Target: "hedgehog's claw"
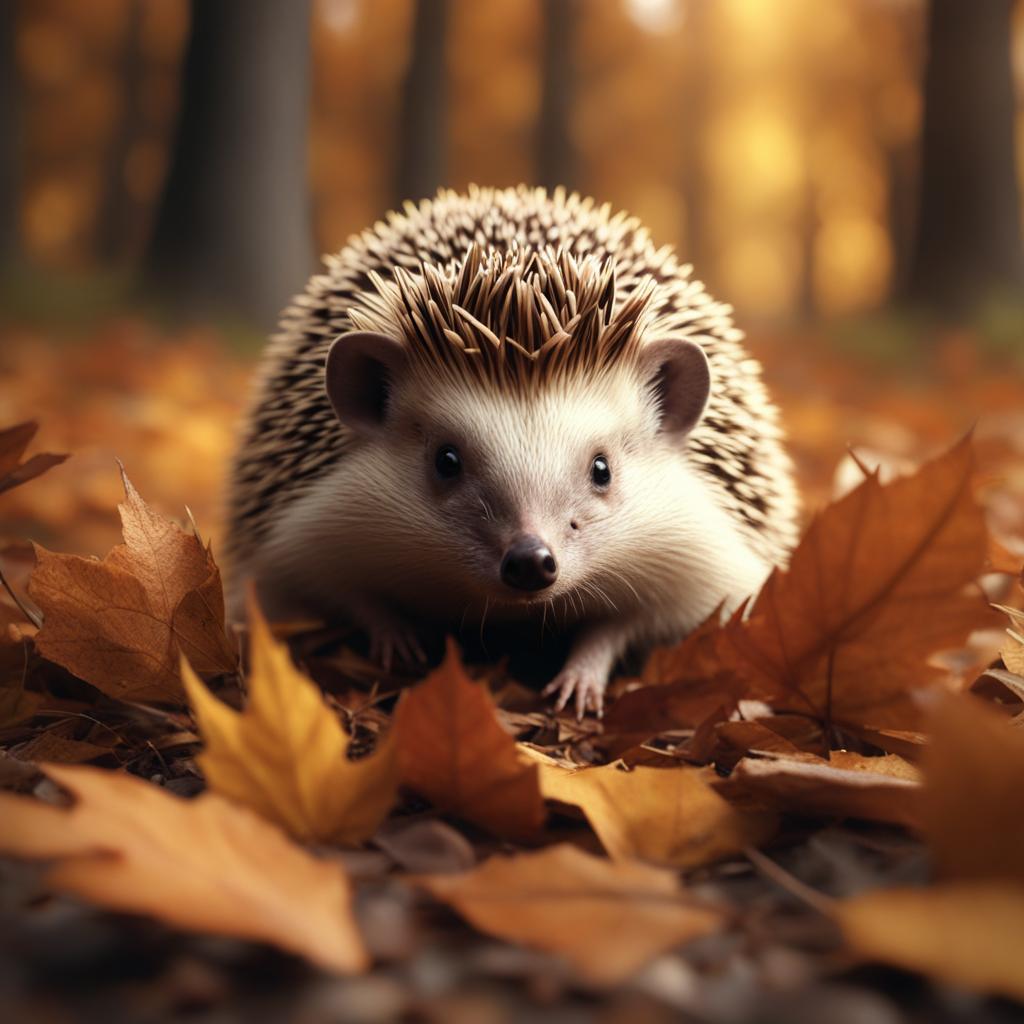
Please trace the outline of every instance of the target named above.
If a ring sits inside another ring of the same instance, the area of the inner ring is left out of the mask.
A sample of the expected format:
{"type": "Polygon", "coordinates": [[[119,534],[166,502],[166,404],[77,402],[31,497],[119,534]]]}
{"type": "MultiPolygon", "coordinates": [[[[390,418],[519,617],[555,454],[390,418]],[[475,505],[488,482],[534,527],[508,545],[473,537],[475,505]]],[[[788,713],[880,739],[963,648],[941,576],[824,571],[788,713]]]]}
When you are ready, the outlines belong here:
{"type": "Polygon", "coordinates": [[[563,710],[574,696],[577,721],[581,721],[586,711],[590,710],[599,718],[603,717],[603,697],[605,686],[604,678],[596,674],[577,669],[565,668],[544,690],[542,695],[547,696],[558,693],[553,710],[557,713],[563,710]]]}

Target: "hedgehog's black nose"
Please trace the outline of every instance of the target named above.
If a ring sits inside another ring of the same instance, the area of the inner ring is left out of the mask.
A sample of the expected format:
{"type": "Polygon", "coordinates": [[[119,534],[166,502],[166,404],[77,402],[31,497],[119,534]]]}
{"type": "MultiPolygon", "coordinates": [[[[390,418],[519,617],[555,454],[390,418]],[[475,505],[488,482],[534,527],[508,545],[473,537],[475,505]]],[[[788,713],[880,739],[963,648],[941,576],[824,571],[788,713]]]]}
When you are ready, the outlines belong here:
{"type": "Polygon", "coordinates": [[[504,583],[516,589],[527,591],[537,591],[547,588],[556,581],[558,571],[556,561],[548,546],[537,536],[524,536],[514,540],[506,552],[501,565],[501,577],[504,583]]]}

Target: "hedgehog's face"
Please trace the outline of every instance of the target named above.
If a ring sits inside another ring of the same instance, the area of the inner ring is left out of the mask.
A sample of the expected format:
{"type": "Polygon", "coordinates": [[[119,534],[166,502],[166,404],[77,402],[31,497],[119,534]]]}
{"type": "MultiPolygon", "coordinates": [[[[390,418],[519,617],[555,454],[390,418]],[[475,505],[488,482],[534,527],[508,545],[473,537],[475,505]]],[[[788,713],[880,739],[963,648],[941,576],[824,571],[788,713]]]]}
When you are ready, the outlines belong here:
{"type": "Polygon", "coordinates": [[[707,400],[709,381],[706,359],[697,344],[675,341],[650,345],[642,361],[582,379],[560,379],[524,393],[452,379],[426,381],[406,366],[401,348],[383,336],[362,334],[339,339],[328,362],[328,390],[340,419],[383,450],[409,495],[410,538],[432,555],[432,576],[440,576],[468,602],[523,606],[562,599],[566,607],[616,607],[629,596],[636,547],[654,529],[651,509],[665,507],[659,496],[670,465],[678,472],[681,437],[698,422],[707,400]]]}

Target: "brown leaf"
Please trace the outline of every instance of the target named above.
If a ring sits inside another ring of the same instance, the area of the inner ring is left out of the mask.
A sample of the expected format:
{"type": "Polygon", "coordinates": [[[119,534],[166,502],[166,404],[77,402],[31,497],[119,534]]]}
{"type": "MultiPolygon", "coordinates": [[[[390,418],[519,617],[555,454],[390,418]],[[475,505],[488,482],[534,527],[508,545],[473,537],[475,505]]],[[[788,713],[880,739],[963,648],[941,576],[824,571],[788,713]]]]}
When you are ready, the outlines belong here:
{"type": "Polygon", "coordinates": [[[982,511],[971,496],[972,452],[967,438],[943,456],[923,466],[916,474],[883,486],[875,475],[812,521],[787,570],[775,570],[756,600],[748,622],[737,616],[727,625],[727,665],[748,681],[755,695],[826,721],[895,728],[912,728],[920,716],[908,693],[936,678],[936,672],[925,664],[929,653],[961,643],[971,629],[989,622],[989,611],[981,596],[967,590],[983,569],[987,539],[982,511]]]}
{"type": "Polygon", "coordinates": [[[930,717],[930,741],[922,754],[921,765],[925,780],[922,810],[923,831],[932,849],[937,872],[941,877],[956,880],[1010,879],[1024,885],[1024,731],[977,698],[967,695],[943,700],[930,717]]]}
{"type": "Polygon", "coordinates": [[[38,430],[38,422],[28,421],[0,431],[0,494],[41,475],[51,468],[62,463],[69,457],[65,454],[36,454],[24,463],[20,461],[25,449],[38,430]]]}
{"type": "Polygon", "coordinates": [[[518,840],[534,836],[544,819],[545,813],[537,778],[537,768],[521,763],[513,739],[502,729],[486,686],[472,681],[465,672],[454,644],[450,642],[443,664],[421,684],[403,694],[396,710],[394,730],[401,781],[441,810],[471,822],[499,836],[518,840]]]}
{"type": "Polygon", "coordinates": [[[718,610],[677,646],[655,649],[648,658],[642,674],[643,687],[625,693],[612,704],[604,722],[606,734],[627,737],[634,743],[666,730],[695,727],[721,708],[727,713],[731,712],[744,691],[744,684],[729,667],[724,666],[718,645],[722,642],[722,630],[719,624],[720,614],[718,610]]]}
{"type": "Polygon", "coordinates": [[[876,758],[834,752],[836,764],[806,755],[799,757],[745,758],[738,762],[729,778],[718,783],[719,791],[733,797],[755,798],[774,808],[791,813],[832,817],[851,817],[906,825],[915,824],[919,819],[920,786],[913,766],[892,755],[876,758]]]}
{"type": "Polygon", "coordinates": [[[922,829],[931,848],[939,884],[919,890],[900,889],[868,893],[839,905],[836,912],[848,944],[859,955],[931,974],[944,981],[1024,999],[1024,980],[1019,953],[1024,923],[1024,730],[974,696],[947,696],[933,710],[930,719],[930,741],[923,751],[922,829]]]}
{"type": "Polygon", "coordinates": [[[110,909],[149,915],[180,928],[272,943],[333,971],[349,973],[365,970],[369,961],[352,916],[350,885],[340,865],[313,858],[256,815],[211,793],[186,801],[130,775],[93,768],[46,766],[47,774],[76,798],[72,808],[55,807],[30,798],[0,793],[0,851],[10,855],[54,862],[47,875],[48,885],[110,909]]]}
{"type": "Polygon", "coordinates": [[[1005,882],[958,882],[925,889],[894,889],[869,892],[840,904],[835,912],[848,946],[860,956],[933,975],[943,981],[1024,1001],[1024,972],[1021,968],[1020,950],[1024,927],[1024,886],[1005,882]]]}
{"type": "Polygon", "coordinates": [[[726,918],[718,909],[689,902],[675,874],[643,864],[622,861],[611,863],[566,844],[536,852],[507,857],[495,856],[475,870],[459,875],[422,876],[413,880],[452,907],[482,932],[510,941],[522,943],[566,958],[585,979],[598,986],[614,985],[624,981],[660,953],[692,939],[721,929],[726,918]]]}
{"type": "Polygon", "coordinates": [[[236,666],[236,656],[226,635],[219,572],[210,552],[199,539],[148,508],[122,472],[126,499],[119,507],[125,544],[113,548],[104,561],[53,553],[36,545],[37,566],[29,582],[29,592],[44,613],[45,621],[35,640],[38,651],[110,696],[124,700],[181,701],[184,697],[179,675],[179,652],[184,649],[206,673],[231,672],[236,666]]]}
{"type": "Polygon", "coordinates": [[[655,768],[639,766],[629,770],[618,764],[569,770],[524,746],[522,751],[539,765],[541,789],[545,797],[580,807],[611,858],[619,860],[643,860],[654,864],[689,869],[736,853],[746,847],[763,843],[775,832],[775,817],[767,813],[745,813],[734,808],[708,785],[706,771],[692,767],[655,768]]]}
{"type": "Polygon", "coordinates": [[[285,644],[276,642],[254,601],[250,606],[251,663],[248,706],[241,714],[214,698],[185,662],[181,673],[206,746],[197,759],[212,790],[252,810],[304,841],[358,844],[371,836],[394,803],[398,783],[393,744],[388,736],[373,754],[357,761],[348,760],[349,738],[324,700],[318,687],[294,667],[285,644]]]}

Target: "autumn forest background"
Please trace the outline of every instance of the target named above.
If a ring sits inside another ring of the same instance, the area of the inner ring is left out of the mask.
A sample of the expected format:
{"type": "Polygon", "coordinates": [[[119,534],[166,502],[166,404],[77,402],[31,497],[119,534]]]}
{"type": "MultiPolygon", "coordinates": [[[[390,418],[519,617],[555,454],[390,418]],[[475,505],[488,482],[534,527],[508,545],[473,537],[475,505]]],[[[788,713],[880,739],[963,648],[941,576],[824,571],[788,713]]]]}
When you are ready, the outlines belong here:
{"type": "Polygon", "coordinates": [[[172,932],[54,903],[0,860],[0,994],[49,1019],[161,1020],[237,1002],[253,1020],[662,1020],[1013,1021],[1024,998],[1015,952],[1024,940],[1023,807],[1024,670],[1024,3],[990,0],[0,0],[0,728],[0,848],[21,857],[56,857],[87,899],[170,923],[172,932]],[[789,572],[746,621],[705,631],[614,684],[604,724],[558,715],[501,667],[472,682],[453,656],[426,681],[381,673],[347,635],[291,634],[291,654],[258,628],[249,650],[215,610],[226,468],[258,353],[279,312],[327,254],[393,209],[443,188],[523,183],[574,189],[634,214],[733,310],[782,412],[809,530],[789,572]],[[134,814],[164,837],[230,833],[239,861],[210,871],[201,845],[138,850],[134,814]],[[193,930],[261,941],[312,963],[305,973],[245,948],[196,945],[193,930]],[[58,786],[82,809],[61,841],[28,840],[38,819],[64,812],[58,786]],[[317,766],[287,729],[315,728],[326,755],[317,766]],[[571,904],[567,928],[535,890],[540,878],[571,904]],[[126,571],[139,607],[123,609],[108,591],[126,571]],[[143,643],[113,612],[142,615],[153,631],[143,643]],[[914,696],[928,684],[952,701],[931,712],[914,696]],[[522,906],[488,917],[491,886],[522,906]],[[297,991],[314,1000],[309,1015],[284,1016],[297,991]],[[236,869],[241,880],[232,907],[217,903],[236,869]],[[294,696],[295,719],[265,710],[294,696]],[[695,916],[658,918],[661,903],[695,916]]]}

